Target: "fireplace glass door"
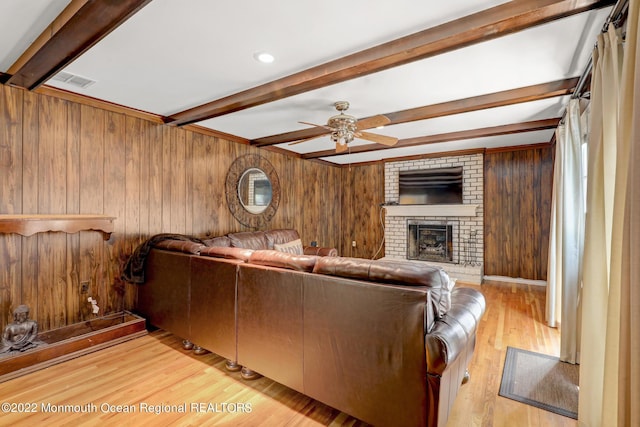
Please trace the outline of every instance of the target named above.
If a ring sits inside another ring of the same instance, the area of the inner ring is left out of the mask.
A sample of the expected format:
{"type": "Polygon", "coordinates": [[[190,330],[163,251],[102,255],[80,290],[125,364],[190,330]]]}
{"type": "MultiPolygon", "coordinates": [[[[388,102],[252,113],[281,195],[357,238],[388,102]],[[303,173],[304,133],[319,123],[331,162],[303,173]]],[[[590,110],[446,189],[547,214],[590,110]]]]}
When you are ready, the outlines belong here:
{"type": "Polygon", "coordinates": [[[450,263],[454,262],[453,251],[453,229],[452,225],[448,224],[439,225],[414,223],[408,222],[407,259],[450,263]]]}

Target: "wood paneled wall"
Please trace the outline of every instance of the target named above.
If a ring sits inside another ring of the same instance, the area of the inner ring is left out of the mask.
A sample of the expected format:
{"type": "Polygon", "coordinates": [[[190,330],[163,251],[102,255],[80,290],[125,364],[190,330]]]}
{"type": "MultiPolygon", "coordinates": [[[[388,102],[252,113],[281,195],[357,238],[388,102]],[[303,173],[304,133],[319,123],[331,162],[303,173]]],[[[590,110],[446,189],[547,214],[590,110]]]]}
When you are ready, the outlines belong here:
{"type": "MultiPolygon", "coordinates": [[[[272,163],[281,181],[281,204],[269,228],[297,228],[305,244],[315,240],[321,246],[336,247],[341,255],[368,258],[385,254],[378,251],[384,235],[380,221],[380,204],[384,202],[384,165],[380,163],[339,168],[256,148],[180,128],[170,127],[122,112],[0,85],[0,214],[104,214],[117,217],[111,240],[104,242],[100,233],[87,231],[74,234],[43,233],[29,237],[0,233],[0,329],[12,320],[12,311],[18,304],[28,304],[43,331],[92,317],[88,296],[96,298],[102,314],[133,308],[135,289],[119,279],[121,266],[137,245],[153,234],[165,232],[212,236],[248,230],[234,219],[228,209],[223,188],[228,168],[238,156],[257,152],[272,163]],[[90,281],[89,293],[80,294],[80,281],[90,281]]],[[[552,149],[487,154],[485,169],[485,274],[546,279],[546,267],[552,167],[552,149]]]]}
{"type": "MultiPolygon", "coordinates": [[[[43,233],[28,237],[0,233],[0,329],[12,320],[12,310],[19,304],[29,304],[42,331],[66,325],[91,317],[88,295],[97,299],[101,314],[133,308],[135,289],[119,279],[121,266],[136,246],[153,234],[167,232],[212,236],[248,230],[235,220],[227,208],[224,186],[227,169],[237,157],[249,153],[259,153],[270,161],[278,174],[282,190],[281,202],[269,228],[297,228],[306,244],[314,239],[322,246],[343,247],[342,230],[346,220],[342,214],[343,169],[312,162],[178,128],[163,125],[127,114],[0,85],[0,163],[2,174],[0,185],[0,214],[57,214],[94,213],[116,216],[115,231],[109,241],[104,241],[100,233],[85,231],[75,234],[43,233]],[[89,294],[80,294],[80,281],[90,280],[89,294]]],[[[364,209],[351,205],[348,211],[360,212],[364,209]]],[[[354,203],[368,203],[369,199],[356,198],[354,203]]]]}
{"type": "Polygon", "coordinates": [[[383,227],[384,222],[380,220],[381,206],[384,201],[384,163],[374,163],[366,165],[346,167],[342,169],[343,194],[342,203],[342,221],[344,237],[339,252],[345,256],[368,258],[379,258],[384,256],[384,247],[376,254],[381,245],[384,234],[383,227]],[[356,247],[352,246],[352,241],[356,241],[356,247]]]}
{"type": "Polygon", "coordinates": [[[485,157],[485,200],[484,204],[485,250],[485,275],[493,275],[546,281],[547,275],[548,248],[553,172],[553,149],[549,145],[541,148],[535,148],[510,151],[486,152],[485,157]]]}

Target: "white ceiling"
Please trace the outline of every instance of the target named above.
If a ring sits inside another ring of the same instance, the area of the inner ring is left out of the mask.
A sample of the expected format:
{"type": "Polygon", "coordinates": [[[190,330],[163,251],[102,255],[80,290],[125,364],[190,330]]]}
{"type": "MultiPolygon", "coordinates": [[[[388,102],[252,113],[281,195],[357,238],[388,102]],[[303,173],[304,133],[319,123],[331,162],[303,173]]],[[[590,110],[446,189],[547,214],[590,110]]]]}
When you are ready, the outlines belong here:
{"type": "MultiPolygon", "coordinates": [[[[327,0],[320,2],[293,0],[266,1],[256,0],[215,1],[207,0],[154,0],[63,70],[97,81],[86,89],[80,89],[49,80],[48,85],[163,116],[167,116],[434,26],[504,3],[496,0],[449,0],[445,2],[426,2],[422,0],[327,0]],[[263,64],[254,60],[254,53],[268,51],[277,58],[272,64],[263,64]]],[[[197,123],[201,126],[248,139],[253,139],[306,128],[300,121],[322,124],[334,113],[333,102],[346,99],[352,104],[348,112],[357,117],[366,117],[579,76],[584,69],[610,8],[583,13],[443,54],[197,123]]],[[[402,139],[558,117],[563,113],[568,97],[555,98],[395,125],[369,131],[402,139]]],[[[0,17],[0,70],[5,73],[22,52],[70,1],[66,0],[3,0],[3,13],[0,17]]],[[[329,157],[325,160],[339,164],[353,163],[420,154],[483,147],[497,147],[548,142],[554,131],[547,130],[329,157]]],[[[333,148],[328,136],[297,145],[279,144],[280,148],[303,154],[333,148]]]]}
{"type": "Polygon", "coordinates": [[[71,0],[31,0],[27,1],[13,0],[3,0],[2,5],[3,11],[0,15],[0,71],[5,72],[22,53],[39,35],[49,24],[68,4],[71,0]]]}

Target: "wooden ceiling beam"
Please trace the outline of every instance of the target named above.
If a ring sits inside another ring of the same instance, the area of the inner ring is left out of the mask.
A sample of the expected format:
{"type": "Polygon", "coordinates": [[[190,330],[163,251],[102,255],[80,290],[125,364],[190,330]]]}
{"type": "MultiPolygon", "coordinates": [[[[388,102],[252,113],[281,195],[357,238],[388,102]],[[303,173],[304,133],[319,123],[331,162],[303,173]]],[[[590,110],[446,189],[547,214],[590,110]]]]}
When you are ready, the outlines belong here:
{"type": "Polygon", "coordinates": [[[36,40],[6,72],[10,77],[4,79],[6,84],[33,90],[42,84],[73,61],[133,15],[152,0],[73,0],[63,11],[41,34],[36,40]]]}
{"type": "Polygon", "coordinates": [[[613,0],[530,0],[526,1],[512,1],[367,49],[247,90],[242,91],[214,101],[173,114],[164,120],[173,125],[185,125],[253,107],[323,87],[381,71],[496,38],[528,28],[589,10],[608,6],[616,2],[613,0]]]}
{"type": "MultiPolygon", "coordinates": [[[[579,77],[519,88],[488,94],[430,105],[385,114],[391,121],[387,126],[469,112],[490,108],[505,106],[572,94],[579,79],[579,77]]],[[[295,141],[325,134],[325,130],[317,128],[310,128],[302,130],[285,133],[252,140],[250,145],[264,146],[295,141]]]]}
{"type": "Polygon", "coordinates": [[[490,127],[425,136],[405,139],[401,140],[394,146],[387,146],[379,144],[370,144],[355,146],[351,147],[348,153],[336,153],[335,149],[320,151],[304,154],[300,157],[304,159],[313,159],[330,157],[348,154],[352,154],[389,149],[410,147],[430,144],[463,140],[504,135],[526,132],[553,129],[557,128],[561,118],[554,118],[490,127]]]}

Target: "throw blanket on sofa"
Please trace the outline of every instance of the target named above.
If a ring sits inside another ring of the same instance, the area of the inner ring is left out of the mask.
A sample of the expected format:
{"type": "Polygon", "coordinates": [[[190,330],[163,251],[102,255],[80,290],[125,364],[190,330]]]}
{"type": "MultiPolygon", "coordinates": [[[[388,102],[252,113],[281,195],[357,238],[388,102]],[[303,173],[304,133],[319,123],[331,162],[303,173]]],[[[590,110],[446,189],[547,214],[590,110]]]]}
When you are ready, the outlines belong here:
{"type": "Polygon", "coordinates": [[[202,240],[196,237],[179,234],[162,233],[164,234],[158,234],[151,237],[137,247],[124,265],[121,275],[122,280],[133,283],[142,284],[145,280],[144,276],[145,262],[151,250],[155,245],[163,241],[169,240],[192,241],[190,242],[205,244],[202,240]]]}

